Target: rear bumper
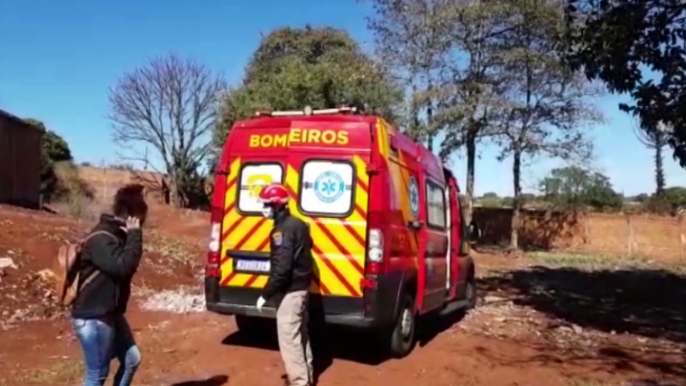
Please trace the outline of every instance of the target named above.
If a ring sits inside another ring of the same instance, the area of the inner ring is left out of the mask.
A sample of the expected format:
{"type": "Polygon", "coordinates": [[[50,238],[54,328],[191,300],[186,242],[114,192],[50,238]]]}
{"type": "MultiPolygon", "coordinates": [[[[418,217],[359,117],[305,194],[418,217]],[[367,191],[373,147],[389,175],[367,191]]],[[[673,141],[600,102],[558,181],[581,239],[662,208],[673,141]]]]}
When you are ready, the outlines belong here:
{"type": "MultiPolygon", "coordinates": [[[[243,315],[252,317],[275,318],[276,314],[276,309],[269,307],[263,307],[262,312],[258,311],[255,306],[249,306],[220,303],[209,304],[208,302],[207,307],[208,311],[226,315],[243,315]]],[[[325,315],[325,322],[328,324],[365,329],[379,327],[383,325],[379,320],[361,315],[341,315],[330,315],[325,315]]]]}
{"type": "MultiPolygon", "coordinates": [[[[318,294],[312,294],[310,298],[310,318],[314,320],[323,320],[328,324],[367,329],[389,326],[394,322],[399,291],[401,290],[402,275],[385,275],[377,278],[378,288],[373,291],[366,291],[362,297],[323,296],[318,294]]],[[[206,306],[208,311],[228,315],[241,315],[268,318],[275,318],[276,312],[275,307],[264,306],[261,312],[254,306],[262,292],[261,289],[236,287],[221,287],[217,279],[206,277],[205,282],[206,306]]]]}

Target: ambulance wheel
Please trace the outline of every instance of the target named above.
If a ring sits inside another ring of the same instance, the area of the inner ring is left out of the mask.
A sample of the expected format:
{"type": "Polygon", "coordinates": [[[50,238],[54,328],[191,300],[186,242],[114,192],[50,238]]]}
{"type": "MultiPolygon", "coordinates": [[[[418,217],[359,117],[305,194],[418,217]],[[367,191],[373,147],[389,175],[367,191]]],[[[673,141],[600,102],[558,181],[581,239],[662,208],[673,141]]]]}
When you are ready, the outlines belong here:
{"type": "Polygon", "coordinates": [[[265,326],[265,320],[262,318],[243,315],[235,315],[235,320],[239,331],[244,334],[251,336],[257,336],[261,335],[264,330],[265,326]]]}
{"type": "Polygon", "coordinates": [[[394,326],[390,339],[390,354],[396,358],[401,358],[407,356],[413,349],[415,342],[416,321],[415,302],[413,297],[409,294],[405,294],[402,299],[401,307],[394,326]]]}
{"type": "Polygon", "coordinates": [[[476,307],[477,303],[477,294],[476,283],[475,279],[472,275],[467,281],[465,291],[465,299],[467,302],[466,310],[470,310],[476,307]]]}

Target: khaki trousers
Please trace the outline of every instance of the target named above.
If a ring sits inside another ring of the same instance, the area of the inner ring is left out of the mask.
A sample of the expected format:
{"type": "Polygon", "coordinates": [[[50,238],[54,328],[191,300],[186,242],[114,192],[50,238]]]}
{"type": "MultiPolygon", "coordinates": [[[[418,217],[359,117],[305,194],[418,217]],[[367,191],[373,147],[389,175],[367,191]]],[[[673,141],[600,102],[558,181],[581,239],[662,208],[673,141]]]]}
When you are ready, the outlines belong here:
{"type": "Polygon", "coordinates": [[[308,319],[307,303],[309,294],[307,290],[287,293],[277,311],[276,317],[279,348],[287,375],[289,386],[312,386],[313,369],[312,362],[312,355],[307,327],[308,319]]]}

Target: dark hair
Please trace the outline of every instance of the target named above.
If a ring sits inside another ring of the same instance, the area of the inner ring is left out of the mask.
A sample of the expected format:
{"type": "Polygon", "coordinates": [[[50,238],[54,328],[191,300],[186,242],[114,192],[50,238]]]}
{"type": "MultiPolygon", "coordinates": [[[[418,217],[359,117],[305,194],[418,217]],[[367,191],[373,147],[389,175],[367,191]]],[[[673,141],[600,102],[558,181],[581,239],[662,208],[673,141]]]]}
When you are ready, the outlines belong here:
{"type": "Polygon", "coordinates": [[[140,184],[130,184],[119,189],[116,193],[114,198],[113,209],[114,215],[123,218],[130,216],[137,217],[143,221],[147,217],[148,208],[143,195],[144,186],[140,184]]]}

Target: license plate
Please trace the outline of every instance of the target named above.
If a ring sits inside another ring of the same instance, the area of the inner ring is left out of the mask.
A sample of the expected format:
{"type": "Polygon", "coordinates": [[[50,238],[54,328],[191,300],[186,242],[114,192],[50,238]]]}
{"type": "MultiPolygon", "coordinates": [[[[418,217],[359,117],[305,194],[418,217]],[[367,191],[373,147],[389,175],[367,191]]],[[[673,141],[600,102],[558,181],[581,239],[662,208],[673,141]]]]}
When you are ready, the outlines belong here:
{"type": "Polygon", "coordinates": [[[240,271],[246,272],[267,273],[270,271],[270,260],[245,260],[237,259],[236,261],[235,270],[240,271]]]}

